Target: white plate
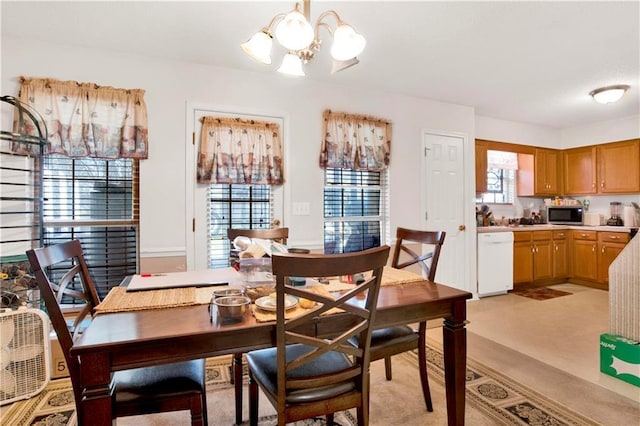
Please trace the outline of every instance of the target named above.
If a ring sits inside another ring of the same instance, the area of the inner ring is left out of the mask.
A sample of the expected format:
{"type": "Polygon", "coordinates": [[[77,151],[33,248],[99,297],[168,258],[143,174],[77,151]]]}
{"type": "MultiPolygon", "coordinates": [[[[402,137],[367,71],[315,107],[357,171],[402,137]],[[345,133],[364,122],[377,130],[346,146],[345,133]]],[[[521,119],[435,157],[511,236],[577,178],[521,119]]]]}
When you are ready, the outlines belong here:
{"type": "MultiPolygon", "coordinates": [[[[260,298],[255,301],[256,306],[264,310],[271,311],[277,311],[276,304],[276,300],[269,296],[265,296],[260,298]]],[[[289,295],[285,295],[285,309],[290,309],[298,305],[298,299],[294,297],[289,295]]]]}

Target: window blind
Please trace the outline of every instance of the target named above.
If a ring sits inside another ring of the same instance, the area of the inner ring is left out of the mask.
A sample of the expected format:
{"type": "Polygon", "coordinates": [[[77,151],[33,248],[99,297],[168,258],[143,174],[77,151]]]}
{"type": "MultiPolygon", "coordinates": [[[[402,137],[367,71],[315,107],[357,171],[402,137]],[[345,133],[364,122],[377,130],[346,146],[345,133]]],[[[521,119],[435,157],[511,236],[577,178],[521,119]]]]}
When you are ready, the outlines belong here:
{"type": "MultiPolygon", "coordinates": [[[[44,245],[51,245],[74,239],[80,240],[91,275],[101,298],[105,297],[111,288],[119,285],[126,276],[137,273],[138,268],[139,182],[139,167],[138,160],[126,159],[108,160],[92,158],[83,158],[75,159],[62,156],[53,155],[44,157],[43,186],[43,241],[44,245]]],[[[53,280],[58,280],[65,269],[51,269],[49,272],[53,280]]],[[[69,265],[61,265],[61,268],[68,268],[69,265]]]]}
{"type": "Polygon", "coordinates": [[[231,228],[250,229],[270,229],[273,216],[273,192],[269,185],[219,184],[211,184],[209,188],[208,195],[209,199],[208,206],[208,230],[209,234],[208,255],[209,268],[229,267],[230,242],[227,237],[227,229],[231,228]]]}

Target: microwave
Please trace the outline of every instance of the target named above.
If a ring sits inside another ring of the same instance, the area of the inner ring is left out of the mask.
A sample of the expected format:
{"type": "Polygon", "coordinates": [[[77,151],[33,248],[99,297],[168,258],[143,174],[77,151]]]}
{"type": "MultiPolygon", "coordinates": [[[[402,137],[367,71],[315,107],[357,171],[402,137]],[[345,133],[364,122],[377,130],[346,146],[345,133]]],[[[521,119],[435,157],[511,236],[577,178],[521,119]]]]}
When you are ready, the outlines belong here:
{"type": "Polygon", "coordinates": [[[580,205],[575,205],[571,206],[546,206],[547,222],[551,224],[578,225],[583,225],[584,221],[584,208],[580,205]]]}

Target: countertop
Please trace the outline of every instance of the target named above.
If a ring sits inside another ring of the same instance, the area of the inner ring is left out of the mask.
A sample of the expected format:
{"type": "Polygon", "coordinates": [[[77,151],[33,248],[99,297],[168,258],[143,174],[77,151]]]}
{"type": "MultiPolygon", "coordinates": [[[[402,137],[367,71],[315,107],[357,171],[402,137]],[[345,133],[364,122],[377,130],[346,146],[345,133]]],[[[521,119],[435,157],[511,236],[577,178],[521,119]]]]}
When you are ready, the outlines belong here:
{"type": "Polygon", "coordinates": [[[630,232],[633,227],[619,226],[586,226],[566,225],[544,224],[537,224],[533,225],[524,225],[477,227],[477,233],[507,232],[532,231],[543,230],[590,230],[616,232],[630,232]]]}

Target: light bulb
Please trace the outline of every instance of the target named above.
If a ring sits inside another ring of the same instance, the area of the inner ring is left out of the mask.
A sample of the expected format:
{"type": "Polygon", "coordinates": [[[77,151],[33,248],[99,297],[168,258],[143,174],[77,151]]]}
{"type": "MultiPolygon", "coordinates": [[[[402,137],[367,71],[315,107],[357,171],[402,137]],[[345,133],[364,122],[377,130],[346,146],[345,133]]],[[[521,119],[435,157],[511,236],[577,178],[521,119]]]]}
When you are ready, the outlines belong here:
{"type": "Polygon", "coordinates": [[[307,47],[313,41],[314,37],[313,29],[302,13],[295,10],[288,13],[278,25],[277,25],[275,33],[278,40],[284,47],[290,50],[300,50],[307,47]]]}

